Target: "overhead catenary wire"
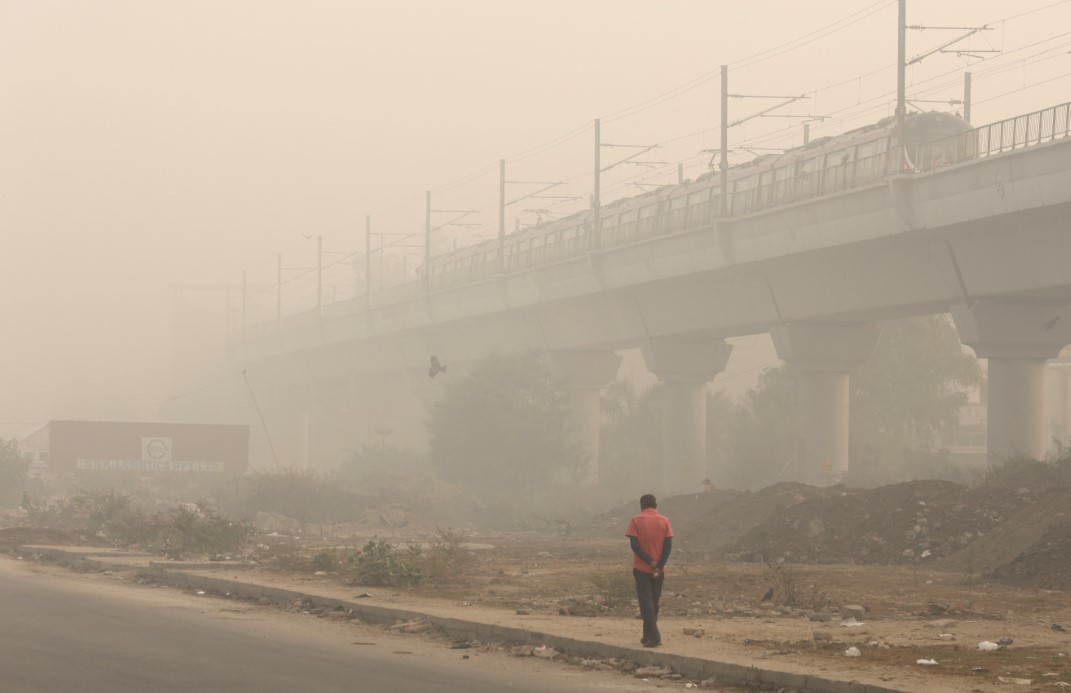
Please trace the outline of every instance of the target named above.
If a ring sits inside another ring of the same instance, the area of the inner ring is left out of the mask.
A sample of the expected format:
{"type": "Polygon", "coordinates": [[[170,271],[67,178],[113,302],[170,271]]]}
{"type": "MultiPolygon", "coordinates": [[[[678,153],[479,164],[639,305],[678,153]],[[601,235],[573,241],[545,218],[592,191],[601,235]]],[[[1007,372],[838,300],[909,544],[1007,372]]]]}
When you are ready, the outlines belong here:
{"type": "MultiPolygon", "coordinates": [[[[878,0],[834,21],[795,38],[727,63],[736,70],[741,70],[822,40],[828,36],[855,25],[893,5],[896,1],[878,0]]],[[[847,123],[887,109],[889,94],[882,93],[829,111],[829,118],[813,127],[812,132],[830,131],[847,123]]],[[[623,119],[685,94],[717,77],[717,70],[710,70],[657,95],[609,114],[602,121],[611,122],[623,119]]],[[[538,156],[570,142],[591,130],[591,123],[586,123],[555,137],[516,153],[508,159],[515,162],[538,156]]],[[[742,138],[733,144],[734,148],[772,143],[798,137],[798,125],[761,132],[750,136],[745,130],[742,138]]],[[[647,182],[670,174],[668,167],[677,163],[668,161],[666,165],[658,167],[649,175],[642,173],[622,177],[604,188],[604,193],[614,194],[638,181],[647,182]]],[[[813,96],[870,78],[894,67],[891,63],[804,93],[813,96]]],[[[454,190],[491,173],[496,167],[496,161],[433,189],[438,192],[454,190]]],[[[961,69],[956,69],[911,83],[917,99],[946,87],[940,79],[961,69]]],[[[989,23],[1006,23],[1068,4],[1071,0],[1061,0],[1015,13],[989,23]]],[[[1058,39],[1060,34],[992,56],[980,58],[979,61],[1005,61],[1009,55],[1058,39]]],[[[678,143],[694,137],[704,137],[717,129],[712,127],[663,139],[663,144],[678,143]]],[[[570,198],[552,202],[551,208],[582,208],[583,197],[579,195],[565,195],[570,198]]],[[[697,155],[673,155],[691,170],[702,170],[697,155]]],[[[380,251],[403,247],[402,241],[419,235],[416,231],[397,241],[382,245],[380,251]]],[[[591,175],[589,170],[562,179],[566,186],[591,175]]],[[[387,212],[411,206],[423,196],[413,195],[387,212]]],[[[478,238],[489,226],[485,222],[472,236],[478,238]]],[[[986,78],[988,71],[980,70],[975,73],[975,79],[986,78]]],[[[286,280],[293,282],[305,279],[300,275],[286,280]]],[[[995,96],[975,103],[985,103],[1001,97],[995,96]]],[[[994,74],[1013,67],[998,67],[994,74]]],[[[491,205],[487,205],[478,209],[483,214],[491,205]]],[[[358,253],[346,255],[346,261],[358,253]]],[[[465,236],[455,236],[455,243],[465,236]]],[[[1051,79],[1036,84],[1044,84],[1055,80],[1051,79]]]]}

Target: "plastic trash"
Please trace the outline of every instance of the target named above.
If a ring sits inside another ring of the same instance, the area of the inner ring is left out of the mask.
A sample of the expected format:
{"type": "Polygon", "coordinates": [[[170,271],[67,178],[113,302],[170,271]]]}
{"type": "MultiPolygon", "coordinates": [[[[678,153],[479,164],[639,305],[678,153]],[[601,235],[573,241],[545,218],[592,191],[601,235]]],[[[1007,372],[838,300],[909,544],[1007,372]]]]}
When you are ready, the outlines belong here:
{"type": "Polygon", "coordinates": [[[936,660],[931,658],[932,659],[918,659],[916,664],[921,665],[925,665],[929,666],[936,665],[939,663],[936,660]]]}
{"type": "Polygon", "coordinates": [[[856,647],[852,646],[845,650],[844,655],[848,657],[857,657],[861,656],[861,651],[856,647]]]}
{"type": "Polygon", "coordinates": [[[977,649],[983,651],[995,651],[1000,649],[1000,645],[994,642],[988,641],[982,641],[977,645],[977,649]]]}

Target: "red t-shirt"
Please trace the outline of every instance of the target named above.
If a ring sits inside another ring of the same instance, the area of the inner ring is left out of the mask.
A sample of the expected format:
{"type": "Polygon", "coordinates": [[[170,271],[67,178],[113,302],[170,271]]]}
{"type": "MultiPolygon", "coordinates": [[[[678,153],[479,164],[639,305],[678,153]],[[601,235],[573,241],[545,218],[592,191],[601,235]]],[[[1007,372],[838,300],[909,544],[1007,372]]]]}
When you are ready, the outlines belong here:
{"type": "MultiPolygon", "coordinates": [[[[648,508],[631,518],[626,534],[629,537],[636,536],[640,547],[651,559],[657,563],[661,556],[665,538],[674,536],[669,519],[662,515],[654,508],[648,508]]],[[[652,573],[654,569],[633,553],[633,567],[643,572],[652,573]]]]}

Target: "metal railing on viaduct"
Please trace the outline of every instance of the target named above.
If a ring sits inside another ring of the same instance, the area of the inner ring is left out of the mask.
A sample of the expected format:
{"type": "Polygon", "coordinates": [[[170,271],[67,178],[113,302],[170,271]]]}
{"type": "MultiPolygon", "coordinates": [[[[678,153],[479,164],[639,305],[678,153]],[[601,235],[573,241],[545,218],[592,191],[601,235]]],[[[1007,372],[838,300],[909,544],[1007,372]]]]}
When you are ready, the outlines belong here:
{"type": "Polygon", "coordinates": [[[699,203],[663,204],[646,214],[612,214],[613,204],[606,208],[596,231],[592,213],[576,214],[574,221],[562,220],[530,228],[511,236],[507,246],[490,241],[435,260],[428,276],[405,283],[384,287],[372,294],[338,302],[246,328],[249,335],[263,334],[313,323],[321,317],[336,317],[361,312],[374,304],[379,306],[411,300],[428,291],[438,291],[490,280],[497,274],[518,273],[583,256],[592,250],[618,247],[709,226],[721,219],[741,217],[862,188],[878,185],[892,176],[926,174],[988,158],[1005,155],[1067,137],[1071,134],[1071,102],[1018,116],[903,149],[892,148],[840,164],[821,166],[811,173],[795,172],[778,181],[777,176],[759,176],[760,183],[745,189],[732,189],[723,197],[715,193],[699,203]]]}

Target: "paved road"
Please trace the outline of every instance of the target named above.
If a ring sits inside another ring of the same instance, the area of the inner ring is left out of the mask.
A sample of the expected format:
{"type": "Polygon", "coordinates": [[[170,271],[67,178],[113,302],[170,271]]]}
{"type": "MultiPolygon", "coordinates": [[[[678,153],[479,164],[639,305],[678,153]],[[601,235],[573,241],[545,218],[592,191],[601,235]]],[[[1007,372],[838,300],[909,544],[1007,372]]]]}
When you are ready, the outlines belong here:
{"type": "Polygon", "coordinates": [[[379,641],[373,646],[356,646],[362,631],[312,618],[164,590],[99,584],[103,576],[63,578],[52,570],[35,576],[27,565],[0,558],[0,691],[7,693],[247,693],[427,691],[553,691],[565,693],[631,689],[633,681],[616,675],[571,672],[561,666],[482,654],[463,661],[461,653],[448,650],[439,642],[389,639],[381,630],[365,627],[379,641]],[[325,637],[322,631],[334,628],[335,637],[325,637]],[[414,652],[399,650],[399,642],[414,652]]]}

